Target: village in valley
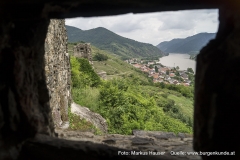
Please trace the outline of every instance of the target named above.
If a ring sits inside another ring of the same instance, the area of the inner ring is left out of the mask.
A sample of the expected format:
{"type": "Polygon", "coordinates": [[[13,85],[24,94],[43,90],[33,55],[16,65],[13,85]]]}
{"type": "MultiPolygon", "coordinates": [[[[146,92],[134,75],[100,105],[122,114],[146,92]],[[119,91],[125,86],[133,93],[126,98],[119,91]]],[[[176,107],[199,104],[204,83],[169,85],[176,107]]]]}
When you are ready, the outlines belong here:
{"type": "Polygon", "coordinates": [[[194,80],[194,72],[192,68],[187,68],[187,70],[180,70],[180,68],[178,66],[174,67],[168,67],[161,64],[159,58],[159,61],[153,60],[155,61],[150,61],[135,59],[131,59],[124,61],[132,65],[136,68],[141,70],[143,72],[147,73],[149,77],[152,77],[154,83],[161,82],[167,84],[171,84],[188,86],[192,85],[194,80]]]}

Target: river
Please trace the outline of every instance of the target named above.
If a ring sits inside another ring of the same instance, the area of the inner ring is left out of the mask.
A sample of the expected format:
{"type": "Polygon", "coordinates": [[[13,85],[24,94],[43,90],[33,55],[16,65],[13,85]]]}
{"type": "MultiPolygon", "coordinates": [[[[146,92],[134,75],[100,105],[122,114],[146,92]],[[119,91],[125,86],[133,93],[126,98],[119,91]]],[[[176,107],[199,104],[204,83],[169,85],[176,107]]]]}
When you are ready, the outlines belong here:
{"type": "Polygon", "coordinates": [[[169,52],[169,56],[167,56],[160,58],[160,63],[165,66],[172,67],[176,66],[175,67],[179,66],[180,70],[187,70],[187,68],[192,68],[194,71],[195,73],[196,69],[196,61],[189,59],[190,57],[190,55],[186,54],[170,53],[169,52]]]}

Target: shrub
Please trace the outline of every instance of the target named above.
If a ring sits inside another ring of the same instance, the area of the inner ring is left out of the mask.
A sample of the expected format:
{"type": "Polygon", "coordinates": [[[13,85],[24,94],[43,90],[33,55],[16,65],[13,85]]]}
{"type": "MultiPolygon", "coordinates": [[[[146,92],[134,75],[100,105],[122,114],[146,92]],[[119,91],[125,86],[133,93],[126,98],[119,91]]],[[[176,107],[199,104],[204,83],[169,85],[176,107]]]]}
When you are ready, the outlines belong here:
{"type": "Polygon", "coordinates": [[[79,87],[81,83],[81,78],[80,76],[81,74],[79,70],[80,68],[80,64],[76,58],[71,56],[70,62],[71,66],[71,74],[72,86],[75,87],[79,87]]]}
{"type": "Polygon", "coordinates": [[[93,60],[96,61],[104,61],[108,60],[108,56],[100,53],[97,53],[97,54],[93,56],[93,60]]]}
{"type": "Polygon", "coordinates": [[[187,68],[187,71],[190,73],[194,73],[193,69],[191,68],[187,68]]]}
{"type": "Polygon", "coordinates": [[[98,105],[99,107],[99,90],[98,88],[94,88],[87,86],[89,87],[83,88],[72,88],[72,95],[74,102],[83,106],[85,106],[89,108],[93,111],[97,111],[98,105]]]}
{"type": "Polygon", "coordinates": [[[180,132],[184,132],[191,133],[191,127],[187,126],[179,120],[172,118],[164,113],[162,108],[156,106],[160,105],[167,111],[171,111],[176,114],[179,112],[178,108],[174,107],[175,101],[168,99],[159,97],[161,100],[156,102],[154,98],[140,92],[139,87],[135,86],[130,82],[123,80],[114,79],[114,80],[104,82],[101,87],[100,92],[100,99],[98,111],[105,119],[107,119],[109,130],[110,133],[127,134],[131,134],[133,129],[150,130],[155,130],[168,131],[177,133],[180,132]],[[166,121],[170,120],[170,122],[166,121]],[[170,126],[173,125],[173,127],[170,126]]]}
{"type": "Polygon", "coordinates": [[[72,55],[70,60],[71,64],[71,68],[72,82],[73,87],[75,87],[82,88],[88,86],[93,87],[97,87],[101,82],[100,78],[94,71],[92,67],[88,61],[87,59],[72,57],[72,55]]]}
{"type": "MultiPolygon", "coordinates": [[[[179,111],[175,113],[172,111],[168,112],[167,114],[172,117],[176,119],[178,119],[187,125],[187,126],[192,127],[193,127],[193,119],[185,115],[178,110],[179,111]]],[[[176,107],[177,109],[177,106],[176,107]]]]}
{"type": "Polygon", "coordinates": [[[169,94],[165,93],[160,95],[163,96],[161,97],[167,98],[169,94]]]}
{"type": "Polygon", "coordinates": [[[192,86],[175,85],[173,84],[167,84],[160,82],[162,83],[156,83],[155,86],[163,89],[166,88],[170,90],[176,91],[182,94],[182,96],[189,98],[193,98],[193,93],[194,91],[192,86]]]}

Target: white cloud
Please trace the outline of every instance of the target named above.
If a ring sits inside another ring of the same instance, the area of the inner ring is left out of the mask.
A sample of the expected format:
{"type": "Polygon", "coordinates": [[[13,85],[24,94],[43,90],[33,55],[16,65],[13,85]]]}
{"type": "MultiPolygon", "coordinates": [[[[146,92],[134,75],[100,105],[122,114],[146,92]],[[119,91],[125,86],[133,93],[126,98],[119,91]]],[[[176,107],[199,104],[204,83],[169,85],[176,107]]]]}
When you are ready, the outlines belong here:
{"type": "Polygon", "coordinates": [[[112,31],[121,36],[133,39],[140,42],[150,43],[156,45],[163,41],[168,41],[175,38],[184,38],[198,33],[203,32],[215,33],[218,28],[218,10],[214,9],[215,10],[189,10],[185,11],[165,12],[160,12],[140,14],[133,14],[131,13],[122,15],[114,16],[97,17],[85,18],[78,18],[66,19],[66,25],[74,26],[83,30],[86,30],[99,27],[103,27],[108,29],[112,31]]]}

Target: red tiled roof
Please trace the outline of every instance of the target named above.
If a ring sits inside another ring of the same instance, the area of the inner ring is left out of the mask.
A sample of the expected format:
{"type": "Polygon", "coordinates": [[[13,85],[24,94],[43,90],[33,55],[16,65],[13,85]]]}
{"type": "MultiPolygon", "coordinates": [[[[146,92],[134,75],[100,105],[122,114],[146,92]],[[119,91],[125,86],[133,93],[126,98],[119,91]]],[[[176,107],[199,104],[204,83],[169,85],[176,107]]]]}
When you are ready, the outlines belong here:
{"type": "Polygon", "coordinates": [[[160,68],[160,71],[163,71],[165,72],[170,69],[167,68],[160,68]]]}
{"type": "Polygon", "coordinates": [[[189,85],[188,83],[182,83],[182,85],[186,86],[190,86],[189,85]]]}
{"type": "Polygon", "coordinates": [[[174,77],[176,75],[174,73],[170,73],[169,75],[170,77],[174,77]]]}
{"type": "Polygon", "coordinates": [[[175,81],[172,83],[176,84],[179,82],[175,81]]]}
{"type": "Polygon", "coordinates": [[[156,79],[159,77],[158,74],[153,74],[153,78],[156,79]]]}

